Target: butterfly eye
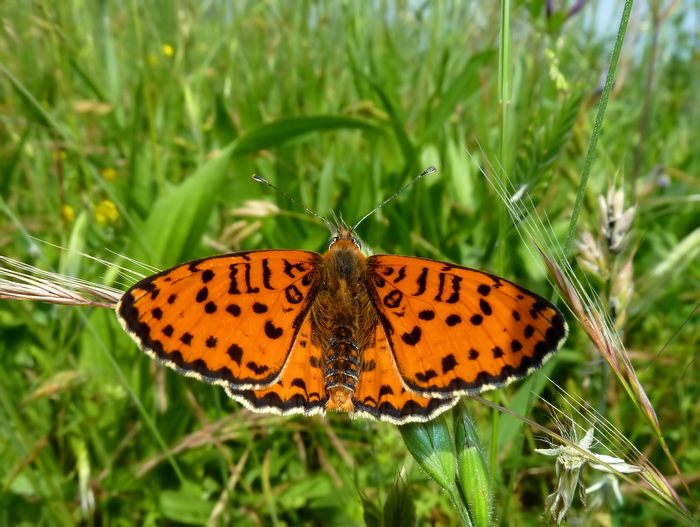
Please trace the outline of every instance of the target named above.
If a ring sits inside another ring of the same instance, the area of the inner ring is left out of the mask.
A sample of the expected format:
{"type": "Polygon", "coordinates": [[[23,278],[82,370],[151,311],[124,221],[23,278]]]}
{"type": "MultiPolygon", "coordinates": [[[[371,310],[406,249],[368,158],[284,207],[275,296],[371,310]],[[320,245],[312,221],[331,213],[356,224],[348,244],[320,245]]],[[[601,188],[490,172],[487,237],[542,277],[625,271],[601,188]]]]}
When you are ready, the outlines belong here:
{"type": "Polygon", "coordinates": [[[329,249],[339,240],[339,236],[337,235],[333,235],[330,240],[329,243],[328,247],[329,249]]]}

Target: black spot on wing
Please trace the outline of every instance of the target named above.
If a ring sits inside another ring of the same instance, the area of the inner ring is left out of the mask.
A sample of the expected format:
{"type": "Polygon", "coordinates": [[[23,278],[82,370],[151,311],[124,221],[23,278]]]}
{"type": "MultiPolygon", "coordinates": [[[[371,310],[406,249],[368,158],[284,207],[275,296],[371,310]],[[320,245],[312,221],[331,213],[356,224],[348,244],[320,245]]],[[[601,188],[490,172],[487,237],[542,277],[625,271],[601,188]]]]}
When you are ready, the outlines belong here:
{"type": "Polygon", "coordinates": [[[406,267],[402,266],[399,270],[395,279],[394,278],[394,283],[397,283],[401,281],[405,278],[406,274],[406,267]]]}
{"type": "Polygon", "coordinates": [[[363,361],[361,365],[361,371],[366,372],[370,372],[376,369],[376,362],[372,359],[371,359],[367,361],[363,361]]]}
{"type": "Polygon", "coordinates": [[[422,310],[424,311],[420,311],[418,315],[419,319],[427,321],[433,320],[435,317],[435,312],[432,310],[422,310]]]}
{"type": "Polygon", "coordinates": [[[271,276],[271,270],[269,266],[269,261],[267,258],[263,258],[262,262],[263,274],[263,285],[266,289],[271,290],[273,289],[270,282],[271,276]]]}
{"type": "Polygon", "coordinates": [[[304,296],[296,285],[292,284],[285,288],[285,296],[287,300],[290,304],[298,304],[302,302],[304,298],[304,296]]]}
{"type": "Polygon", "coordinates": [[[281,337],[284,332],[283,328],[275,326],[273,322],[268,319],[265,324],[264,329],[266,336],[271,339],[276,339],[281,337]]]}
{"type": "Polygon", "coordinates": [[[460,298],[461,283],[462,279],[461,277],[455,275],[451,275],[452,279],[451,288],[452,286],[452,292],[450,296],[444,301],[451,304],[459,302],[460,298]]]}
{"type": "Polygon", "coordinates": [[[249,361],[246,365],[247,368],[257,375],[261,375],[265,373],[269,370],[269,367],[265,365],[261,365],[253,361],[249,361]]]}
{"type": "Polygon", "coordinates": [[[198,292],[195,298],[195,299],[197,303],[201,303],[207,300],[208,296],[208,288],[204,285],[198,292]]]}
{"type": "Polygon", "coordinates": [[[391,308],[397,308],[401,303],[403,298],[403,294],[398,290],[394,289],[384,296],[383,303],[386,307],[391,308]]]}
{"type": "Polygon", "coordinates": [[[393,390],[390,385],[382,385],[379,392],[379,396],[380,398],[385,395],[392,395],[394,394],[393,390]]]}
{"type": "Polygon", "coordinates": [[[424,372],[420,372],[416,373],[416,378],[419,382],[424,383],[425,383],[438,376],[437,375],[437,374],[434,370],[430,369],[424,372]]]}
{"type": "MultiPolygon", "coordinates": [[[[423,267],[421,272],[419,276],[416,281],[418,288],[416,292],[412,295],[417,297],[422,295],[426,292],[427,285],[428,267],[423,267]]],[[[405,272],[403,267],[399,273],[400,275],[402,270],[405,272]]],[[[396,283],[398,280],[393,281],[396,283]]]]}
{"type": "Polygon", "coordinates": [[[300,378],[296,378],[291,382],[291,386],[300,388],[302,391],[306,392],[307,390],[306,384],[304,380],[300,378]]]}
{"type": "Polygon", "coordinates": [[[414,327],[410,332],[406,332],[401,336],[403,342],[411,346],[415,346],[421,339],[422,334],[421,330],[418,326],[414,326],[414,327]]]}
{"type": "Polygon", "coordinates": [[[445,322],[448,326],[452,327],[457,325],[461,323],[462,319],[460,315],[456,314],[451,314],[446,318],[445,322]]]}
{"type": "Polygon", "coordinates": [[[227,354],[231,360],[240,366],[243,352],[243,349],[238,345],[234,343],[230,345],[227,351],[227,354]]]}
{"type": "Polygon", "coordinates": [[[285,259],[283,262],[283,272],[291,278],[297,278],[296,272],[301,273],[305,271],[305,267],[303,263],[299,263],[293,264],[285,259]]]}
{"type": "Polygon", "coordinates": [[[480,308],[483,314],[487,316],[491,315],[492,313],[492,309],[490,303],[483,299],[480,299],[479,304],[480,304],[480,308]]]}
{"type": "Polygon", "coordinates": [[[252,308],[254,313],[258,314],[262,314],[267,312],[268,310],[268,306],[262,303],[256,302],[255,301],[252,308]]]}
{"type": "Polygon", "coordinates": [[[450,354],[444,357],[443,357],[441,362],[442,370],[443,374],[446,374],[453,370],[457,365],[457,361],[453,354],[450,354]]]}
{"type": "Polygon", "coordinates": [[[241,313],[241,307],[236,304],[231,304],[226,307],[227,312],[235,317],[238,317],[241,313]]]}
{"type": "Polygon", "coordinates": [[[238,284],[238,264],[231,264],[229,267],[230,271],[229,276],[229,294],[234,295],[241,294],[238,284]]]}

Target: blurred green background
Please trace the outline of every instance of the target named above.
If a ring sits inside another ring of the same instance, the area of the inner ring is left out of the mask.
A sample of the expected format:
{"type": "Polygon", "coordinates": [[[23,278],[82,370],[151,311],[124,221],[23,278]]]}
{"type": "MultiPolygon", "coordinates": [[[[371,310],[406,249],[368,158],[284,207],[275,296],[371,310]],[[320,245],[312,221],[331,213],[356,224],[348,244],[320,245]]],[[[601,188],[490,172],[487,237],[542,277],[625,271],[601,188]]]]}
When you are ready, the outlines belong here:
{"type": "MultiPolygon", "coordinates": [[[[124,289],[134,281],[78,252],[151,274],[128,257],[160,269],[196,257],[243,249],[290,248],[323,251],[329,234],[322,224],[250,177],[258,172],[322,216],[335,212],[352,223],[430,164],[439,169],[360,225],[359,235],[374,251],[424,256],[487,269],[547,296],[554,294],[543,265],[531,255],[481,171],[532,193],[532,209],[548,218],[553,236],[564,242],[622,9],[607,2],[511,2],[505,37],[513,46],[500,76],[503,17],[499,3],[446,1],[301,2],[252,1],[64,2],[6,0],[0,6],[0,241],[3,255],[49,270],[124,289]]],[[[457,525],[449,499],[409,457],[396,427],[334,416],[326,419],[253,415],[226,398],[224,391],[166,371],[146,357],[122,331],[111,311],[1,300],[0,309],[0,525],[375,525],[400,472],[407,482],[409,501],[394,507],[414,511],[419,525],[457,525]]],[[[612,187],[625,189],[625,207],[637,206],[622,253],[602,255],[606,269],[573,264],[579,276],[588,281],[619,330],[661,424],[663,437],[684,476],[679,478],[628,394],[623,391],[570,315],[570,341],[544,371],[572,396],[588,401],[668,477],[693,512],[699,510],[682,486],[700,478],[699,418],[700,186],[700,2],[639,1],[632,13],[575,234],[604,240],[598,200],[612,187]]],[[[546,497],[556,485],[553,460],[534,453],[540,437],[519,421],[469,402],[488,452],[496,453],[492,477],[496,494],[494,524],[540,525],[546,497]]],[[[622,484],[623,501],[584,508],[579,501],[570,515],[586,525],[654,525],[675,520],[633,485],[622,484]]],[[[552,428],[533,392],[556,401],[558,395],[543,375],[493,394],[491,398],[552,428]]]]}

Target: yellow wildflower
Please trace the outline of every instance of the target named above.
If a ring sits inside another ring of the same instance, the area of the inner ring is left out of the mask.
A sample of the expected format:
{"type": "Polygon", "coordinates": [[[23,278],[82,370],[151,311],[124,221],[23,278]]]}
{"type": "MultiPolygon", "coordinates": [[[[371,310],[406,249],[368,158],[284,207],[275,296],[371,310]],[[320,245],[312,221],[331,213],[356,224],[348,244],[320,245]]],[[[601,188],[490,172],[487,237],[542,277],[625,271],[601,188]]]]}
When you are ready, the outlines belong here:
{"type": "Polygon", "coordinates": [[[100,202],[94,209],[94,213],[96,221],[101,224],[114,223],[119,219],[119,213],[116,206],[112,201],[105,199],[100,202]]]}
{"type": "Polygon", "coordinates": [[[117,171],[113,168],[106,168],[101,171],[102,178],[103,177],[106,181],[111,181],[115,180],[118,176],[117,171]]]}
{"type": "Polygon", "coordinates": [[[72,206],[68,205],[69,204],[64,204],[61,208],[61,215],[65,223],[70,223],[74,220],[75,216],[75,212],[72,206]]]}
{"type": "Polygon", "coordinates": [[[172,57],[174,53],[174,49],[172,45],[168,44],[164,44],[162,47],[162,53],[167,57],[172,57]]]}

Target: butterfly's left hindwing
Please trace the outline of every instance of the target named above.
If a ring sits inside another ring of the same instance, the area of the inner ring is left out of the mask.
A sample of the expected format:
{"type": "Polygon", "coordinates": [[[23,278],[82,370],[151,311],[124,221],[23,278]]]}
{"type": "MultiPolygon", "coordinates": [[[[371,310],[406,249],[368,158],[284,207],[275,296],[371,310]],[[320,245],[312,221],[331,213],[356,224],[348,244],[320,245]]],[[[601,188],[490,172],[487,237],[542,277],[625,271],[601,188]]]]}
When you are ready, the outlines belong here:
{"type": "Polygon", "coordinates": [[[186,263],[142,280],[124,294],[117,308],[117,313],[124,328],[146,352],[182,373],[212,383],[236,389],[259,389],[270,385],[280,376],[314,296],[316,272],[321,256],[312,252],[285,250],[272,250],[229,254],[186,263]]]}
{"type": "Polygon", "coordinates": [[[523,377],[542,364],[563,342],[567,334],[567,326],[561,314],[549,301],[504,279],[476,270],[427,259],[387,255],[375,255],[367,259],[368,288],[387,336],[398,371],[409,389],[429,397],[449,398],[461,394],[475,393],[504,385],[523,377]]]}
{"type": "Polygon", "coordinates": [[[266,388],[258,390],[236,390],[231,387],[226,388],[227,394],[233,399],[241,403],[249,409],[255,412],[269,413],[282,415],[297,414],[311,415],[316,414],[323,414],[327,399],[322,368],[322,350],[311,341],[311,317],[307,316],[304,321],[293,346],[287,363],[282,374],[277,382],[266,388]]]}

